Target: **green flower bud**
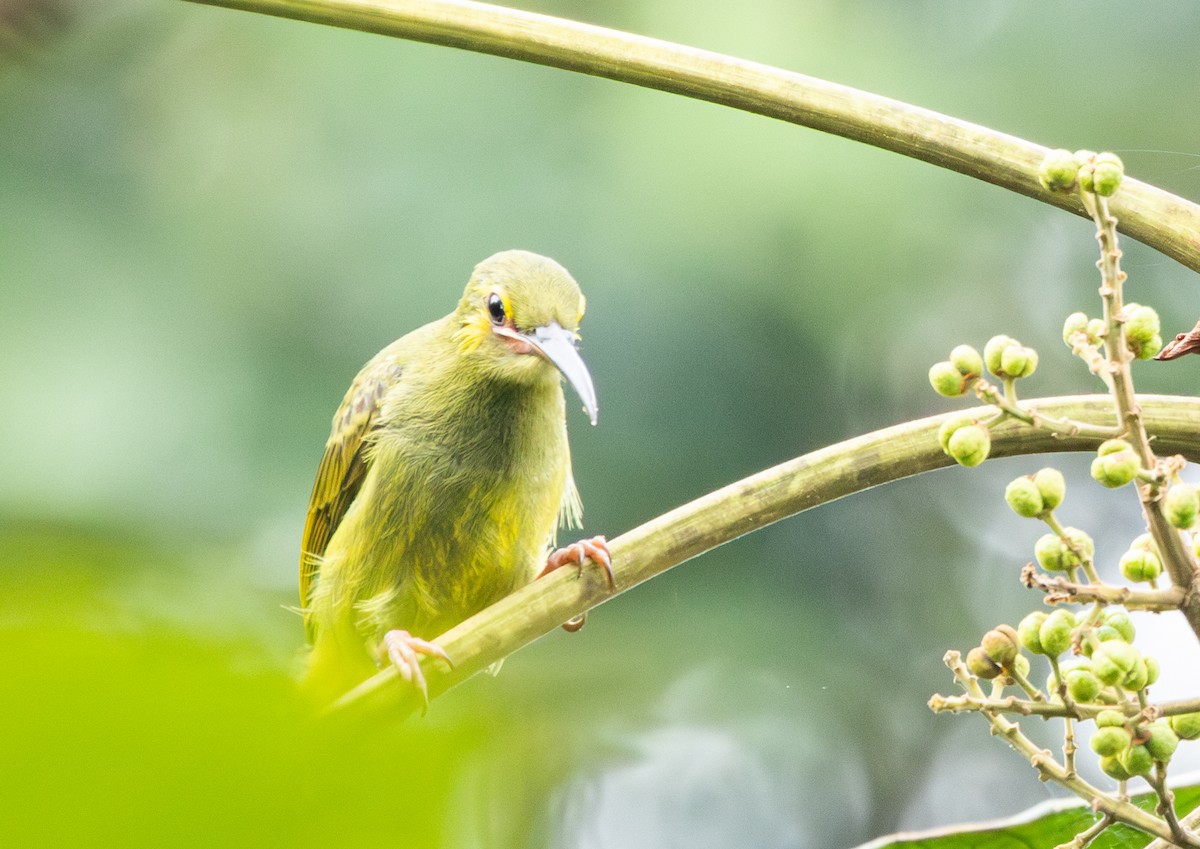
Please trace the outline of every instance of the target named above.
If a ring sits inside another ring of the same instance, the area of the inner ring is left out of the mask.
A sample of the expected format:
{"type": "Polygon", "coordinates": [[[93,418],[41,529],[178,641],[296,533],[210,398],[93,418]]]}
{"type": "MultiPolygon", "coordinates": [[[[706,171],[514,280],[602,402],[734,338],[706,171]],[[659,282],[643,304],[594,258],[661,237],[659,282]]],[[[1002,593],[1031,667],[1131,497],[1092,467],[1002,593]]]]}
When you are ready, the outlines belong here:
{"type": "Polygon", "coordinates": [[[1161,324],[1157,312],[1151,307],[1135,303],[1125,304],[1123,311],[1126,338],[1132,342],[1143,344],[1150,341],[1153,337],[1161,334],[1161,324]]]}
{"type": "Polygon", "coordinates": [[[1045,509],[1056,509],[1062,502],[1065,497],[1065,481],[1061,472],[1054,468],[1047,467],[1040,470],[1032,477],[1041,497],[1045,509]]]}
{"type": "Polygon", "coordinates": [[[1089,320],[1086,330],[1088,336],[1092,344],[1096,344],[1106,336],[1107,329],[1103,319],[1097,318],[1089,320]]]}
{"type": "Polygon", "coordinates": [[[971,674],[983,679],[990,680],[1001,674],[1002,670],[985,652],[981,647],[975,647],[969,651],[966,660],[966,665],[971,674]]]}
{"type": "Polygon", "coordinates": [[[1007,335],[998,335],[991,338],[986,344],[984,350],[984,357],[986,365],[989,371],[998,376],[1004,375],[1001,362],[1004,351],[1011,346],[1019,346],[1018,342],[1007,335]]]}
{"type": "Polygon", "coordinates": [[[1088,665],[1079,665],[1063,673],[1065,678],[1068,691],[1072,698],[1078,702],[1091,702],[1099,695],[1101,688],[1100,682],[1088,665]]]}
{"type": "Polygon", "coordinates": [[[1143,689],[1147,685],[1148,679],[1148,672],[1146,663],[1143,658],[1138,658],[1137,660],[1121,682],[1121,687],[1130,692],[1136,692],[1143,689]]]}
{"type": "Polygon", "coordinates": [[[1039,170],[1039,180],[1043,187],[1051,191],[1066,191],[1071,189],[1075,186],[1079,165],[1071,152],[1064,149],[1049,150],[1044,158],[1039,170]]]}
{"type": "Polygon", "coordinates": [[[1119,711],[1109,709],[1100,711],[1095,720],[1097,727],[1101,728],[1108,727],[1124,727],[1127,721],[1125,715],[1119,711]]]}
{"type": "Polygon", "coordinates": [[[1200,712],[1175,715],[1169,718],[1169,722],[1173,731],[1182,739],[1191,740],[1200,738],[1200,712]]]}
{"type": "Polygon", "coordinates": [[[1118,757],[1124,769],[1132,775],[1147,775],[1152,771],[1154,759],[1145,745],[1133,745],[1118,757]]]}
{"type": "Polygon", "coordinates": [[[1122,639],[1121,635],[1114,627],[1107,625],[1101,625],[1095,629],[1094,635],[1099,642],[1103,642],[1115,639],[1118,640],[1122,639]]]}
{"type": "Polygon", "coordinates": [[[950,354],[949,360],[963,377],[977,377],[983,375],[984,365],[983,359],[977,350],[969,345],[963,344],[955,347],[950,354]]]}
{"type": "Polygon", "coordinates": [[[1097,456],[1105,456],[1122,452],[1133,450],[1130,443],[1122,439],[1111,439],[1105,441],[1097,448],[1097,456]]]}
{"type": "Polygon", "coordinates": [[[1175,752],[1179,743],[1179,738],[1166,720],[1158,720],[1148,726],[1147,731],[1148,737],[1144,744],[1154,760],[1167,762],[1175,752]]]}
{"type": "Polygon", "coordinates": [[[937,393],[946,397],[957,397],[964,394],[966,387],[966,380],[956,367],[951,362],[943,361],[934,364],[929,370],[928,376],[930,383],[937,393]]]}
{"type": "Polygon", "coordinates": [[[1134,640],[1136,631],[1133,623],[1129,615],[1125,611],[1113,609],[1109,609],[1105,614],[1103,619],[1104,625],[1115,630],[1121,639],[1128,643],[1134,640]]]}
{"type": "Polygon", "coordinates": [[[1069,347],[1073,347],[1072,336],[1076,333],[1087,333],[1088,318],[1084,312],[1075,312],[1068,316],[1064,323],[1063,328],[1062,335],[1064,343],[1069,347]]]}
{"type": "Polygon", "coordinates": [[[1156,334],[1148,341],[1135,349],[1130,348],[1138,360],[1149,360],[1154,358],[1163,348],[1163,340],[1161,336],[1156,334]]]}
{"type": "MultiPolygon", "coordinates": [[[[1136,476],[1141,467],[1137,454],[1131,449],[1107,453],[1100,453],[1093,461],[1091,465],[1091,475],[1096,481],[1109,488],[1115,488],[1123,486],[1131,482],[1136,476]]],[[[1120,442],[1120,440],[1110,440],[1110,442],[1120,442]]],[[[1101,445],[1102,452],[1105,445],[1101,445]]]]}
{"type": "Polygon", "coordinates": [[[1165,515],[1174,527],[1182,529],[1190,529],[1195,523],[1200,503],[1196,486],[1185,483],[1177,483],[1169,488],[1163,502],[1165,515]]]}
{"type": "Polygon", "coordinates": [[[1030,477],[1020,477],[1010,482],[1007,486],[1005,492],[1005,499],[1009,507],[1020,516],[1033,519],[1044,511],[1045,507],[1041,493],[1035,481],[1030,477]]]}
{"type": "Polygon", "coordinates": [[[1160,674],[1161,668],[1157,660],[1152,657],[1147,656],[1143,658],[1147,672],[1147,678],[1145,686],[1152,686],[1158,679],[1160,674]]]}
{"type": "Polygon", "coordinates": [[[981,641],[981,648],[989,658],[997,664],[1006,665],[1013,661],[1019,652],[1019,638],[1015,629],[1008,625],[1001,625],[985,633],[981,641]]]}
{"type": "Polygon", "coordinates": [[[1093,651],[1091,662],[1093,671],[1103,684],[1112,686],[1126,678],[1134,668],[1141,655],[1132,645],[1119,641],[1109,641],[1102,644],[1093,651]]]}
{"type": "Polygon", "coordinates": [[[1161,575],[1163,568],[1161,560],[1155,552],[1139,548],[1132,548],[1123,554],[1119,562],[1120,569],[1125,578],[1134,582],[1147,582],[1155,580],[1161,575]]]}
{"type": "Polygon", "coordinates": [[[1040,566],[1047,571],[1061,571],[1065,569],[1063,565],[1063,555],[1067,551],[1060,538],[1056,534],[1048,533],[1039,537],[1035,544],[1035,557],[1040,566]]]}
{"type": "Polygon", "coordinates": [[[1039,635],[1041,627],[1049,616],[1046,612],[1037,611],[1029,614],[1022,619],[1017,628],[1018,634],[1022,645],[1027,650],[1036,654],[1044,654],[1039,635]]]}
{"type": "Polygon", "coordinates": [[[1061,608],[1052,612],[1040,628],[1038,637],[1043,653],[1051,657],[1057,657],[1069,649],[1071,645],[1072,632],[1076,624],[1074,615],[1068,610],[1061,608]]]}
{"type": "Polygon", "coordinates": [[[1119,781],[1126,781],[1134,776],[1125,769],[1118,756],[1100,757],[1099,764],[1103,772],[1112,778],[1119,781]]]}
{"type": "Polygon", "coordinates": [[[1018,654],[1009,665],[1009,668],[1022,676],[1027,677],[1030,672],[1030,664],[1028,658],[1021,654],[1018,654]]]}
{"type": "Polygon", "coordinates": [[[962,427],[975,424],[975,419],[969,414],[963,413],[948,419],[940,426],[938,436],[941,447],[944,453],[949,453],[949,440],[952,434],[957,430],[962,427]]]}
{"type": "Polygon", "coordinates": [[[964,466],[973,467],[982,463],[987,457],[990,450],[990,435],[986,429],[978,425],[968,425],[959,428],[953,432],[948,441],[947,452],[955,461],[964,466]]]}
{"type": "Polygon", "coordinates": [[[1093,164],[1093,190],[1096,194],[1107,197],[1113,195],[1121,183],[1124,173],[1122,160],[1114,154],[1105,152],[1097,155],[1093,164]]]}
{"type": "Polygon", "coordinates": [[[1122,727],[1105,727],[1096,729],[1089,741],[1090,746],[1095,753],[1103,757],[1111,757],[1118,756],[1127,750],[1131,744],[1132,739],[1129,731],[1122,727]]]}
{"type": "Polygon", "coordinates": [[[997,376],[1008,376],[1014,378],[1022,378],[1032,376],[1038,364],[1038,354],[1034,349],[1015,344],[1007,347],[1003,350],[1001,357],[1001,371],[997,376]]]}

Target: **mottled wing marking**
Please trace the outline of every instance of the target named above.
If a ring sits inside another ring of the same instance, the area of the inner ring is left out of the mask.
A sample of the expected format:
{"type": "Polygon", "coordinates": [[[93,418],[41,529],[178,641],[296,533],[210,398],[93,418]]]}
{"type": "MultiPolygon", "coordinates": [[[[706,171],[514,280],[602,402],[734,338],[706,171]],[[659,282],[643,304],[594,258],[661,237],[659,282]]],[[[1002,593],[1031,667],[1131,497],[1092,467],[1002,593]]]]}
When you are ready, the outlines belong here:
{"type": "Polygon", "coordinates": [[[379,412],[385,394],[401,377],[403,368],[386,349],[359,373],[334,417],[332,431],[319,467],[311,496],[302,542],[299,581],[301,605],[307,607],[313,580],[320,568],[320,563],[330,539],[360,488],[367,468],[364,452],[367,437],[376,425],[379,412]]]}

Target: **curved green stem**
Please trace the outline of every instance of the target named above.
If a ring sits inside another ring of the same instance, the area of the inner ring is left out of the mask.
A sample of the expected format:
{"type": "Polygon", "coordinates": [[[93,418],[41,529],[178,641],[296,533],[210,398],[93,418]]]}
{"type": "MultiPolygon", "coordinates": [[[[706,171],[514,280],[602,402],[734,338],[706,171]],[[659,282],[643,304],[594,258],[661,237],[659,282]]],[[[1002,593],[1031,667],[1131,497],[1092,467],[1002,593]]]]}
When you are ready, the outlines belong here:
{"type": "MultiPolygon", "coordinates": [[[[944,421],[961,414],[959,410],[883,429],[804,455],[724,487],[635,528],[611,541],[616,593],[623,592],[664,571],[735,538],[802,511],[889,482],[954,464],[940,449],[936,432],[944,421]]],[[[456,663],[453,671],[436,662],[424,666],[432,697],[557,628],[560,624],[613,597],[599,569],[559,570],[521,589],[436,639],[456,663]]],[[[1146,424],[1160,450],[1200,459],[1200,398],[1138,396],[1146,424]]],[[[1053,435],[1010,419],[992,430],[992,457],[1000,457],[1061,451],[1093,451],[1101,440],[1096,437],[1053,435]]],[[[412,688],[391,686],[399,677],[394,668],[386,668],[335,703],[331,712],[380,704],[407,714],[418,706],[412,688]]],[[[1107,394],[1031,400],[1023,403],[1040,414],[1070,418],[1098,426],[1114,423],[1113,403],[1107,394]]],[[[978,419],[991,414],[992,407],[971,410],[978,419]]],[[[1200,634],[1199,615],[1188,622],[1200,634]]]]}
{"type": "MultiPolygon", "coordinates": [[[[1047,192],[1036,175],[1048,148],[988,128],[842,85],[721,54],[544,15],[464,0],[191,0],[199,3],[245,10],[487,53],[602,77],[700,99],[831,133],[938,165],[1086,216],[1078,195],[1047,192]]],[[[1200,206],[1149,185],[1126,177],[1111,204],[1123,232],[1200,272],[1200,206]]]]}

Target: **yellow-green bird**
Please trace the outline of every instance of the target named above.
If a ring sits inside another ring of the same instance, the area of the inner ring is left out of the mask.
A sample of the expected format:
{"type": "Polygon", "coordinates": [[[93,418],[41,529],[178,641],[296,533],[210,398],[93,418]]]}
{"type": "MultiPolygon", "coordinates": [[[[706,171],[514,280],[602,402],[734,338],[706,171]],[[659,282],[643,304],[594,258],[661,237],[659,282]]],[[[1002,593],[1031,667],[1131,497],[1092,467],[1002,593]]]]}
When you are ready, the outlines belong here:
{"type": "Polygon", "coordinates": [[[559,523],[578,526],[582,508],[572,475],[560,374],[574,387],[594,425],[598,408],[592,379],[576,348],[585,300],[576,282],[560,264],[531,252],[513,250],[492,255],[476,267],[454,312],[411,332],[384,348],[361,369],[335,414],[310,501],[301,552],[300,595],[311,651],[304,684],[321,701],[333,699],[390,662],[428,699],[418,655],[447,656],[431,639],[548,570],[589,557],[612,575],[604,537],[583,541],[548,556],[559,523]]]}

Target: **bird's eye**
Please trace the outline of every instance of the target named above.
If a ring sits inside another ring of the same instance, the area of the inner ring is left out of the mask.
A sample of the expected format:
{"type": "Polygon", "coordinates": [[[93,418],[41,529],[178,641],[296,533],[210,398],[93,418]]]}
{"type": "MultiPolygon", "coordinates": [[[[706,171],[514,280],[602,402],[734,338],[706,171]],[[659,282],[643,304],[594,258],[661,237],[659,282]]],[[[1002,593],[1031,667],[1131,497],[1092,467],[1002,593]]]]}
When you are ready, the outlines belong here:
{"type": "Polygon", "coordinates": [[[499,295],[495,294],[491,294],[487,301],[487,306],[489,314],[494,325],[503,325],[507,317],[503,302],[499,295]]]}

